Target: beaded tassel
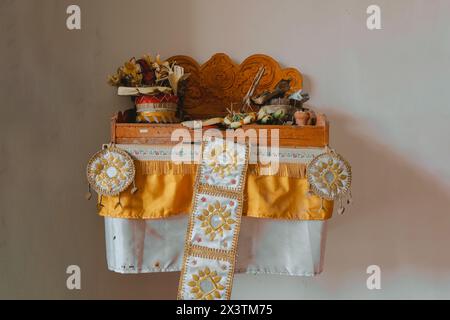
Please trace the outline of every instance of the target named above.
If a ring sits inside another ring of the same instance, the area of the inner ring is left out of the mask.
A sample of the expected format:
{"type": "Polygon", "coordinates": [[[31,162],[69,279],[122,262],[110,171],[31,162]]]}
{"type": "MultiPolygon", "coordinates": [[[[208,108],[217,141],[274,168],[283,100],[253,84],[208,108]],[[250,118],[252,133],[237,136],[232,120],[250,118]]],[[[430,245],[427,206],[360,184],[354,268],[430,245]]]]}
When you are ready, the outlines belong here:
{"type": "Polygon", "coordinates": [[[137,186],[136,188],[135,180],[133,180],[133,186],[131,190],[131,194],[135,194],[138,190],[137,186]]]}
{"type": "Polygon", "coordinates": [[[114,207],[114,209],[115,209],[120,206],[122,208],[123,208],[121,203],[120,192],[118,195],[118,201],[114,207]]]}
{"type": "Polygon", "coordinates": [[[105,206],[102,204],[103,196],[103,195],[100,195],[99,202],[97,204],[97,210],[99,211],[105,206]]]}

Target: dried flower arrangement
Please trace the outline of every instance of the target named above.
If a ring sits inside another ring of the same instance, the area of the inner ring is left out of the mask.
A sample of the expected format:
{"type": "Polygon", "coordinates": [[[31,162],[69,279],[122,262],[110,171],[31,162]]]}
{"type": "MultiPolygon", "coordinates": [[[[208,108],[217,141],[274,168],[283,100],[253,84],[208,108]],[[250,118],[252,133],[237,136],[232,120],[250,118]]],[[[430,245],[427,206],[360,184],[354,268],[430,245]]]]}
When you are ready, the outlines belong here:
{"type": "Polygon", "coordinates": [[[315,125],[315,119],[314,121],[315,113],[302,105],[309,100],[309,94],[305,93],[300,90],[288,95],[291,79],[282,79],[272,91],[265,91],[255,96],[250,99],[251,103],[259,109],[256,120],[259,124],[276,124],[281,125],[285,124],[308,125],[306,124],[315,125]],[[306,118],[300,115],[307,114],[306,118]]]}
{"type": "Polygon", "coordinates": [[[181,66],[177,65],[175,61],[171,62],[164,60],[158,55],[154,58],[149,55],[144,55],[141,59],[132,58],[117,69],[116,73],[108,78],[108,84],[118,87],[118,95],[139,96],[134,99],[136,107],[136,122],[152,122],[161,123],[178,122],[180,112],[178,105],[183,92],[182,87],[189,74],[185,74],[184,70],[181,66]]]}

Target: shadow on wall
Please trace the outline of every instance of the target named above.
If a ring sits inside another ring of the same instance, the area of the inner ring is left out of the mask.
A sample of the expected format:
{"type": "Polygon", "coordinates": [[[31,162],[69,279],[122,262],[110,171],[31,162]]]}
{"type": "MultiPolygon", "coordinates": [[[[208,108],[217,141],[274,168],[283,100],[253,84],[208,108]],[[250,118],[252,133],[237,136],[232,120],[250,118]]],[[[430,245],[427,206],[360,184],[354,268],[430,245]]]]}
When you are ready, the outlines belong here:
{"type": "MultiPolygon", "coordinates": [[[[351,162],[353,173],[353,205],[348,206],[345,216],[339,216],[336,212],[329,224],[329,233],[325,255],[324,274],[318,278],[325,292],[321,292],[327,296],[349,287],[349,283],[365,290],[366,268],[373,263],[381,266],[384,277],[397,274],[409,269],[415,270],[415,276],[435,277],[438,282],[440,275],[448,274],[450,266],[450,255],[446,254],[446,246],[450,241],[450,194],[442,183],[430,175],[407,156],[396,151],[394,146],[356,133],[354,129],[361,122],[349,114],[337,111],[338,107],[317,109],[326,114],[330,122],[331,146],[351,162]],[[348,281],[356,275],[364,282],[348,281]]],[[[133,299],[175,299],[177,290],[179,273],[166,273],[131,275],[121,275],[110,272],[106,277],[114,288],[134,288],[130,291],[104,292],[107,297],[133,299]]],[[[304,74],[304,88],[309,93],[313,85],[304,74]]],[[[395,287],[395,278],[382,289],[389,298],[389,286],[395,287]]],[[[295,296],[296,290],[305,290],[298,286],[289,291],[295,296]]],[[[97,262],[104,268],[104,259],[97,262]]],[[[252,298],[250,289],[247,298],[252,298]]],[[[346,298],[336,294],[335,298],[346,298]]]]}
{"type": "Polygon", "coordinates": [[[351,131],[359,122],[350,115],[333,110],[324,110],[330,122],[330,130],[331,146],[349,160],[352,166],[353,176],[352,189],[354,204],[347,209],[347,214],[342,217],[335,214],[329,225],[329,235],[327,244],[324,275],[330,273],[338,276],[333,286],[343,285],[347,273],[364,273],[368,265],[377,263],[381,268],[384,276],[410,269],[415,270],[415,276],[438,277],[444,273],[448,276],[450,265],[450,255],[444,254],[450,241],[450,195],[447,188],[406,156],[395,151],[395,146],[390,146],[388,141],[385,145],[351,131]]]}
{"type": "MultiPolygon", "coordinates": [[[[449,213],[450,197],[444,188],[408,159],[387,146],[353,133],[351,129],[357,124],[357,119],[343,113],[339,113],[334,110],[324,110],[331,122],[331,135],[332,146],[353,164],[353,205],[348,207],[345,216],[335,214],[329,225],[329,233],[325,255],[324,274],[318,278],[326,296],[348,288],[349,284],[361,287],[365,290],[366,269],[368,265],[377,264],[382,268],[384,278],[409,268],[416,270],[416,274],[437,277],[448,272],[450,265],[450,255],[444,254],[447,245],[450,241],[450,217],[449,213]],[[356,275],[361,276],[361,281],[348,281],[356,275]]],[[[106,277],[118,287],[134,288],[133,292],[108,292],[113,298],[140,299],[175,299],[179,273],[169,273],[130,275],[110,274],[106,277]]],[[[382,289],[389,298],[389,286],[395,287],[395,279],[382,289]]],[[[291,292],[290,298],[296,298],[296,290],[306,290],[296,286],[291,292]]],[[[251,297],[252,290],[238,295],[251,297]]],[[[316,279],[312,279],[310,285],[315,285],[316,279]]],[[[344,298],[339,294],[335,298],[344,298]]]]}

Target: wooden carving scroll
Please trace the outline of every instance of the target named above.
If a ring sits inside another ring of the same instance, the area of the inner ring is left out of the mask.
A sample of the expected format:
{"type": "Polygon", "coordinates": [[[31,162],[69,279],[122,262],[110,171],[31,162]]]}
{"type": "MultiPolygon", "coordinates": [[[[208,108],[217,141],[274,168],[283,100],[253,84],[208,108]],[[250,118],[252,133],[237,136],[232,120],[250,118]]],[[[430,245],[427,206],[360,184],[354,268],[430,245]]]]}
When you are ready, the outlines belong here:
{"type": "Polygon", "coordinates": [[[235,110],[240,107],[241,103],[261,65],[265,66],[265,72],[255,93],[273,89],[281,79],[291,79],[291,93],[302,88],[302,75],[296,68],[286,68],[282,69],[278,63],[272,58],[266,55],[260,54],[253,55],[244,60],[240,65],[235,64],[225,53],[217,53],[210,58],[206,63],[200,65],[193,59],[187,56],[179,55],[169,58],[170,61],[175,61],[184,68],[186,72],[191,74],[188,81],[184,105],[184,110],[187,116],[192,119],[201,119],[216,116],[222,116],[226,114],[226,109],[230,107],[231,103],[235,103],[235,110]]]}

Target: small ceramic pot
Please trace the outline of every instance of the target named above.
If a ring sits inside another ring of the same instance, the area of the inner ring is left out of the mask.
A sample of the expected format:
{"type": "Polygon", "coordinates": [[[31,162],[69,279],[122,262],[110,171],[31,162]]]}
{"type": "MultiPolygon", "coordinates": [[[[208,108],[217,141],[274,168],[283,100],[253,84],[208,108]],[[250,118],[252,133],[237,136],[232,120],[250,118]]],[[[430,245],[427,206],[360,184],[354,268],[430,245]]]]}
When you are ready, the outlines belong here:
{"type": "Polygon", "coordinates": [[[296,125],[302,126],[306,125],[308,120],[310,116],[308,112],[302,111],[297,111],[294,113],[294,117],[296,125]]]}
{"type": "Polygon", "coordinates": [[[316,125],[316,119],[317,121],[316,113],[314,111],[310,110],[308,111],[309,117],[307,121],[306,125],[316,125]]]}
{"type": "Polygon", "coordinates": [[[326,119],[324,114],[320,113],[319,113],[315,116],[317,116],[316,123],[317,126],[325,126],[326,124],[326,119]]]}

